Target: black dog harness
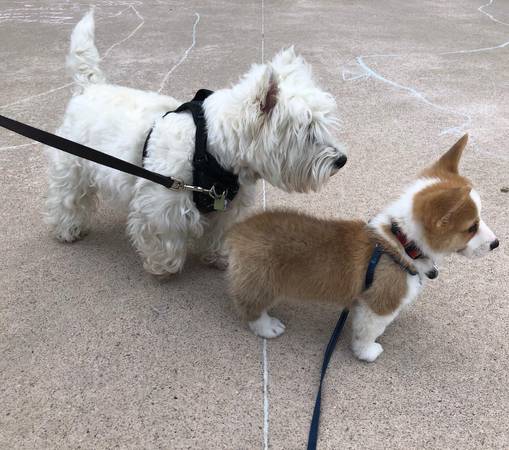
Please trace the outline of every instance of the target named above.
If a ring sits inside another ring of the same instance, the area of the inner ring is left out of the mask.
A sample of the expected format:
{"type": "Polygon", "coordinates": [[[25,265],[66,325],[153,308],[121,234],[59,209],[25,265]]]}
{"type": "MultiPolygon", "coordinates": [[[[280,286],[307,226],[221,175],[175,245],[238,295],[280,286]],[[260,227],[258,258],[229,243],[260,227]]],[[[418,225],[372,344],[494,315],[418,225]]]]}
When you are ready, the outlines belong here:
{"type": "MultiPolygon", "coordinates": [[[[208,213],[217,210],[223,210],[227,208],[227,203],[233,200],[239,189],[238,176],[224,169],[217,161],[207,150],[207,135],[206,122],[203,109],[203,101],[214,92],[204,89],[200,89],[191,101],[183,104],[174,111],[168,111],[161,117],[163,118],[172,113],[191,112],[196,127],[195,144],[195,150],[193,158],[193,185],[203,189],[193,189],[193,199],[199,211],[203,213],[208,213]]],[[[149,130],[143,149],[143,162],[147,156],[147,150],[149,142],[153,129],[149,130]]]]}
{"type": "MultiPolygon", "coordinates": [[[[150,171],[144,168],[81,144],[0,115],[0,126],[21,135],[46,145],[88,160],[153,182],[175,191],[194,191],[193,199],[199,211],[203,213],[207,213],[215,210],[220,211],[226,209],[228,201],[232,201],[239,189],[238,176],[222,168],[217,161],[207,150],[207,135],[206,124],[202,106],[203,100],[213,92],[203,89],[198,91],[192,101],[183,104],[173,112],[191,111],[196,126],[195,149],[193,160],[193,185],[188,185],[182,180],[150,171]]],[[[143,152],[145,157],[146,149],[151,132],[149,132],[143,152]]],[[[166,115],[174,111],[169,111],[166,115]]]]}

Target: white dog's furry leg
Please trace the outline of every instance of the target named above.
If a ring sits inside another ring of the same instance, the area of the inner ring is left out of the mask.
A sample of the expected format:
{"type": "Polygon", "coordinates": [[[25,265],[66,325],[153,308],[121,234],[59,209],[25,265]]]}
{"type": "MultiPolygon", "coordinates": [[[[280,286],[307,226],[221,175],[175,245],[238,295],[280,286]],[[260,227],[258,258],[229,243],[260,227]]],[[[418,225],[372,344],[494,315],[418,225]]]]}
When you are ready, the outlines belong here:
{"type": "Polygon", "coordinates": [[[213,266],[221,270],[225,270],[228,265],[228,250],[225,244],[225,237],[230,227],[240,219],[247,208],[252,205],[256,192],[254,183],[252,186],[243,186],[232,203],[226,211],[214,213],[210,215],[204,234],[198,243],[198,248],[201,255],[201,260],[205,263],[213,266]]]}
{"type": "Polygon", "coordinates": [[[52,227],[54,236],[62,242],[73,242],[88,233],[90,217],[95,209],[96,201],[96,193],[88,178],[80,160],[51,149],[51,154],[49,166],[49,187],[46,208],[45,220],[52,227]]]}
{"type": "Polygon", "coordinates": [[[201,259],[204,263],[212,266],[224,271],[227,268],[228,264],[227,252],[224,241],[226,232],[230,225],[233,224],[234,218],[230,212],[220,212],[215,215],[217,216],[210,220],[206,229],[198,245],[201,255],[201,259]]]}
{"type": "Polygon", "coordinates": [[[192,237],[199,237],[203,232],[200,216],[189,194],[170,192],[165,188],[150,182],[141,179],[138,183],[138,189],[130,205],[127,230],[134,245],[142,257],[145,270],[156,275],[172,274],[180,272],[183,267],[187,254],[188,240],[192,237]]]}
{"type": "MultiPolygon", "coordinates": [[[[58,240],[71,243],[86,234],[89,228],[89,219],[95,209],[96,201],[96,191],[90,178],[90,173],[84,162],[77,158],[49,148],[49,189],[46,204],[46,221],[53,229],[53,233],[58,240]]],[[[93,9],[76,25],[71,37],[70,51],[67,60],[67,64],[73,75],[74,80],[79,87],[79,93],[83,92],[83,88],[90,83],[104,83],[105,79],[98,65],[100,60],[98,52],[94,44],[94,28],[93,9]]],[[[66,118],[62,127],[58,130],[57,134],[79,142],[85,140],[80,129],[74,127],[71,118],[66,118]]]]}
{"type": "Polygon", "coordinates": [[[397,315],[399,311],[383,316],[374,313],[365,303],[359,302],[354,306],[354,315],[352,325],[353,331],[351,347],[353,352],[358,359],[370,362],[374,362],[383,351],[383,347],[375,341],[384,331],[387,326],[392,322],[397,315]]]}

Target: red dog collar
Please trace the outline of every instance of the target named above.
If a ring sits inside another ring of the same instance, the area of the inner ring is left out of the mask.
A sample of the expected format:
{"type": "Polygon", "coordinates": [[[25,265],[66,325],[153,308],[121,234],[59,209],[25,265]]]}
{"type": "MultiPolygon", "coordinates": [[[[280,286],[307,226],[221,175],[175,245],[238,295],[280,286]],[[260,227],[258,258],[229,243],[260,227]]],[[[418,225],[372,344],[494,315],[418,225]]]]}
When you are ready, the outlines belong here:
{"type": "Polygon", "coordinates": [[[419,247],[413,241],[409,241],[407,237],[395,222],[391,222],[391,231],[401,244],[404,248],[407,255],[413,260],[417,259],[423,256],[423,254],[419,247]]]}

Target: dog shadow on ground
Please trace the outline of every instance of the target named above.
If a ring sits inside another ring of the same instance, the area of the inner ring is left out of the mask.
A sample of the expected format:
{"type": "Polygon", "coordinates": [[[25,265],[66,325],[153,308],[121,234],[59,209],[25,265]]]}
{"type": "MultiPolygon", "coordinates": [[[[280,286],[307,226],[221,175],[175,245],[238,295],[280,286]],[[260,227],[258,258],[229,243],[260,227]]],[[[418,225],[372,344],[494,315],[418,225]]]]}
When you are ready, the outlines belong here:
{"type": "MultiPolygon", "coordinates": [[[[464,338],[462,329],[454,332],[440,321],[428,316],[425,305],[413,305],[413,307],[404,311],[398,319],[386,329],[384,333],[376,340],[384,346],[384,352],[375,365],[383,365],[388,370],[398,372],[402,370],[413,370],[419,373],[435,370],[443,370],[444,364],[456,366],[457,371],[469,363],[461,357],[462,349],[460,343],[464,338]]],[[[286,332],[279,338],[269,341],[274,348],[280,347],[278,353],[287,354],[293,351],[303,353],[303,359],[320,361],[341,312],[337,306],[324,304],[316,305],[299,305],[283,303],[276,306],[271,314],[281,320],[286,326],[286,332]]],[[[335,359],[339,358],[341,364],[357,364],[370,365],[356,360],[349,348],[352,336],[351,323],[353,315],[351,311],[347,322],[338,341],[335,359]]]]}
{"type": "Polygon", "coordinates": [[[66,252],[68,260],[73,259],[69,264],[79,261],[86,261],[87,266],[91,267],[92,273],[83,282],[90,283],[111,284],[111,289],[117,298],[121,297],[128,302],[131,308],[139,309],[140,313],[144,315],[148,314],[150,319],[155,322],[171,322],[177,319],[184,321],[193,329],[192,323],[200,323],[202,328],[218,326],[222,329],[231,327],[238,331],[242,325],[226,292],[225,272],[203,264],[198,256],[190,255],[183,270],[180,274],[159,277],[147,273],[143,268],[141,260],[130,243],[125,231],[125,224],[120,220],[103,219],[98,223],[94,223],[91,232],[81,240],[71,244],[61,244],[54,241],[53,245],[61,252],[66,252]]]}

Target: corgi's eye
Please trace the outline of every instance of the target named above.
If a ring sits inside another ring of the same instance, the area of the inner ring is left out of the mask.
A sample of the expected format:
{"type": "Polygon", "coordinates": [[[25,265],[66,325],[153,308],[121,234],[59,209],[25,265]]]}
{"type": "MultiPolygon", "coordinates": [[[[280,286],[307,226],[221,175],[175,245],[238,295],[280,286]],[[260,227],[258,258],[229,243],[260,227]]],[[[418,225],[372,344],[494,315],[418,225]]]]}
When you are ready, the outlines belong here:
{"type": "Polygon", "coordinates": [[[472,225],[468,230],[469,233],[474,234],[478,231],[478,227],[479,227],[478,223],[476,223],[472,225]]]}

